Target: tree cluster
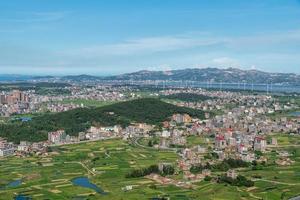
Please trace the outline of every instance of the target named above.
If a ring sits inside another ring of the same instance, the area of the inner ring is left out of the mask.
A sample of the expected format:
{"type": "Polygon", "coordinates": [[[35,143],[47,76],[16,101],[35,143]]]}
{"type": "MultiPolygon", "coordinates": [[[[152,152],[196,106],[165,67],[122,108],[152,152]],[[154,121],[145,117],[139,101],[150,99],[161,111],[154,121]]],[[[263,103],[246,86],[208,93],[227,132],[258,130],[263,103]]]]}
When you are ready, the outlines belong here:
{"type": "Polygon", "coordinates": [[[227,177],[226,175],[222,175],[218,177],[217,182],[220,183],[227,183],[233,186],[241,186],[250,187],[254,186],[254,182],[250,180],[249,181],[246,177],[239,175],[238,175],[236,179],[230,178],[232,177],[227,177]]]}

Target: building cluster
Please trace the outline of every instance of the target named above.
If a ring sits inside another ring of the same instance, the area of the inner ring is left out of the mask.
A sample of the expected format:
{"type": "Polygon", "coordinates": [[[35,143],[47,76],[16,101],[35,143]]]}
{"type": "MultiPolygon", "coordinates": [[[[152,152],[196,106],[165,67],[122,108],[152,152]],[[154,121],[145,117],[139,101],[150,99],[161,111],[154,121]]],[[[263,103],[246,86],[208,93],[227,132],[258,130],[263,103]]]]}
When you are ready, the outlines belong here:
{"type": "Polygon", "coordinates": [[[20,90],[13,90],[13,91],[8,93],[6,92],[2,92],[0,95],[0,116],[8,116],[14,113],[19,114],[25,113],[29,111],[30,107],[29,103],[30,101],[29,95],[27,93],[19,91],[20,90]]]}
{"type": "Polygon", "coordinates": [[[84,99],[89,100],[108,101],[119,101],[126,100],[126,96],[125,94],[128,90],[128,88],[124,87],[117,87],[109,86],[105,85],[105,86],[98,84],[100,85],[96,85],[93,87],[81,87],[75,86],[71,88],[71,95],[65,98],[72,99],[84,99]]]}
{"type": "Polygon", "coordinates": [[[29,153],[35,153],[39,155],[39,154],[46,153],[47,151],[46,146],[47,148],[47,142],[38,142],[32,143],[25,141],[21,141],[19,145],[13,144],[12,142],[8,142],[8,141],[2,138],[0,138],[0,157],[12,156],[13,155],[19,156],[23,156],[29,153]]]}

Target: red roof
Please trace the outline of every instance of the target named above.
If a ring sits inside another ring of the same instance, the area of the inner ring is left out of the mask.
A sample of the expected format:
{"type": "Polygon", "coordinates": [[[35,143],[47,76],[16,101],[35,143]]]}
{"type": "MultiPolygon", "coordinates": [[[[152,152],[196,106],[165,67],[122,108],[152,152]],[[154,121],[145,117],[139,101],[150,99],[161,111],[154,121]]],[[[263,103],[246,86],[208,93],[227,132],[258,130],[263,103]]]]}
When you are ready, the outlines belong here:
{"type": "Polygon", "coordinates": [[[224,136],[222,135],[217,135],[216,138],[216,140],[225,140],[224,136]]]}

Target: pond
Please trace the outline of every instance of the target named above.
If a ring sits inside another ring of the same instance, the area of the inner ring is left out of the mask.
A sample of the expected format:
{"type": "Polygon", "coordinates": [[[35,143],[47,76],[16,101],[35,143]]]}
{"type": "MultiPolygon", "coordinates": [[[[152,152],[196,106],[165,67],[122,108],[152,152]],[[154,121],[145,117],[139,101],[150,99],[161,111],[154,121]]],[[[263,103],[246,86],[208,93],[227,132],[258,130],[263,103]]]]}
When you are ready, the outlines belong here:
{"type": "Polygon", "coordinates": [[[22,180],[20,179],[18,180],[12,181],[2,187],[0,187],[0,190],[3,190],[7,188],[16,187],[20,186],[22,184],[22,180]]]}
{"type": "Polygon", "coordinates": [[[24,195],[18,195],[13,199],[16,200],[31,200],[33,199],[29,197],[24,195]]]}
{"type": "Polygon", "coordinates": [[[6,187],[17,187],[21,185],[22,184],[22,180],[17,180],[13,181],[7,184],[6,187]]]}
{"type": "Polygon", "coordinates": [[[101,189],[101,188],[94,184],[90,182],[90,180],[86,177],[79,177],[74,179],[73,178],[72,182],[74,185],[83,187],[92,189],[98,193],[103,195],[108,194],[101,189]]]}

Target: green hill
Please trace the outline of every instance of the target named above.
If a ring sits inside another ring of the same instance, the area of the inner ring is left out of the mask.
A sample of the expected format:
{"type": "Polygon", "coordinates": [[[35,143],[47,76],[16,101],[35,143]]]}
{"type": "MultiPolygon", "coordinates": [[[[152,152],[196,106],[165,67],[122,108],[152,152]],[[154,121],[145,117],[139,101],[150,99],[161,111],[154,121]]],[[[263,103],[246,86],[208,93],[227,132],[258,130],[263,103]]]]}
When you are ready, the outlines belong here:
{"type": "Polygon", "coordinates": [[[214,98],[207,96],[199,94],[189,93],[176,93],[178,94],[173,94],[162,96],[160,97],[163,98],[172,100],[176,100],[190,102],[198,102],[207,100],[211,99],[215,99],[214,98]]]}
{"type": "Polygon", "coordinates": [[[81,108],[59,113],[50,113],[35,117],[30,122],[13,122],[6,124],[0,124],[0,137],[6,137],[9,141],[18,142],[21,140],[32,141],[42,141],[47,139],[47,131],[54,131],[60,129],[65,129],[66,133],[72,135],[77,135],[79,131],[84,131],[89,128],[93,124],[99,124],[105,126],[109,126],[118,124],[124,126],[126,126],[133,122],[144,122],[150,124],[157,124],[169,118],[173,113],[186,113],[194,117],[203,118],[205,114],[201,111],[183,107],[179,107],[171,104],[166,103],[157,99],[147,98],[143,99],[140,99],[118,103],[98,108],[81,108]]]}

